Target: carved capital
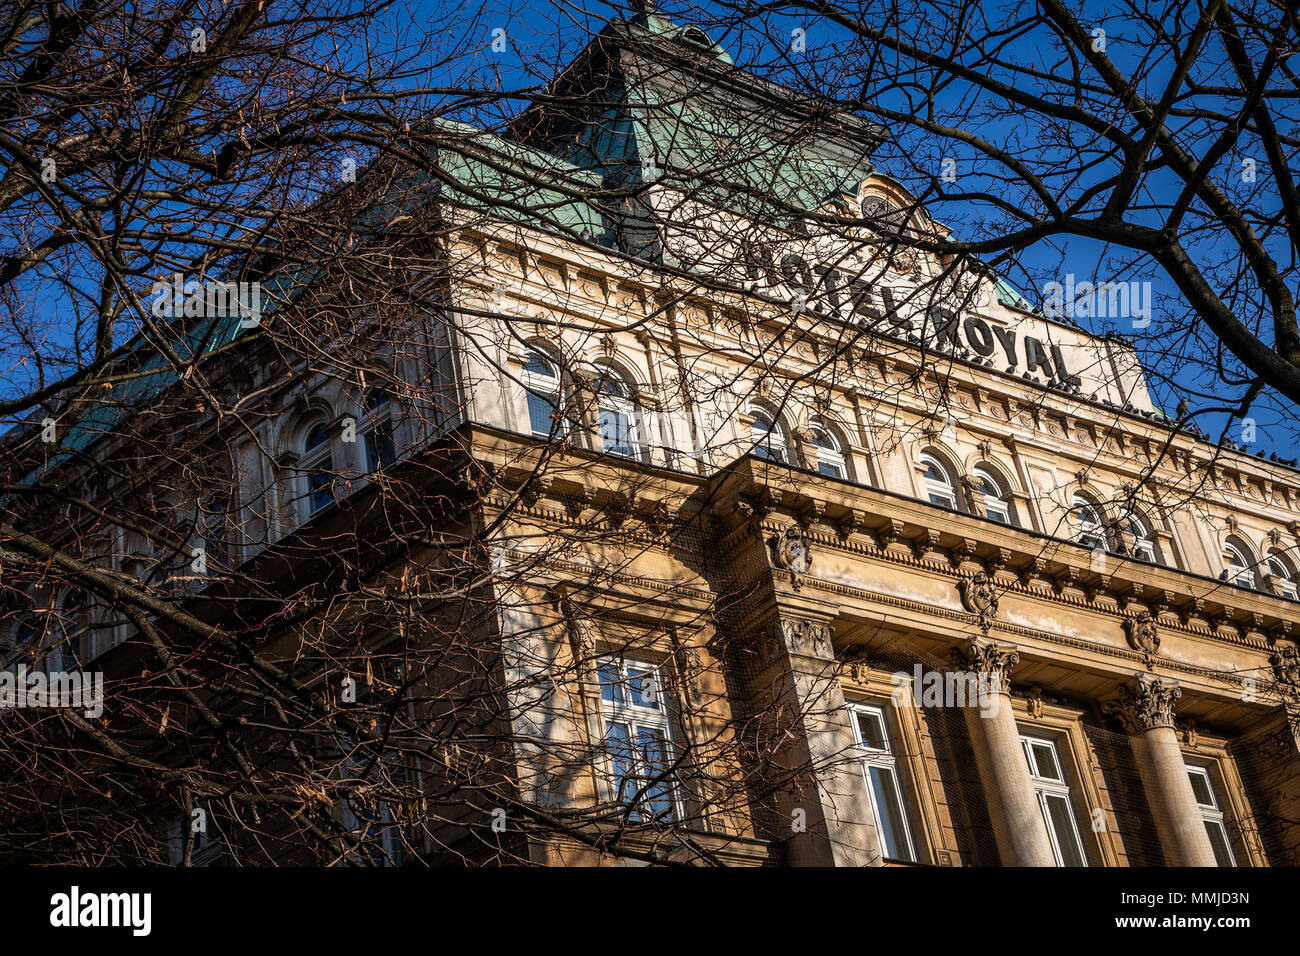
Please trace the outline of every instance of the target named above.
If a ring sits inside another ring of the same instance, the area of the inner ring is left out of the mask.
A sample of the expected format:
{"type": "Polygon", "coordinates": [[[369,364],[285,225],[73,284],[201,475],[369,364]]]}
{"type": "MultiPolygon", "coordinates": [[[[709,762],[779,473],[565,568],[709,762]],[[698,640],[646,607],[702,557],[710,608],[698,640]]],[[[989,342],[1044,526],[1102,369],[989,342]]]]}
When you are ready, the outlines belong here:
{"type": "Polygon", "coordinates": [[[832,629],[829,624],[805,619],[781,617],[768,632],[768,648],[769,656],[787,654],[821,658],[828,660],[833,659],[832,629]]]}
{"type": "Polygon", "coordinates": [[[1138,674],[1131,685],[1122,685],[1118,699],[1110,702],[1105,709],[1121,720],[1129,734],[1136,734],[1163,727],[1174,728],[1174,702],[1181,696],[1182,692],[1176,681],[1166,681],[1154,675],[1138,674]]]}
{"type": "Polygon", "coordinates": [[[994,678],[989,683],[1001,692],[1009,694],[1011,670],[1018,664],[1019,656],[1013,645],[1002,644],[983,638],[970,638],[960,647],[955,650],[952,657],[954,664],[967,670],[994,678]]]}

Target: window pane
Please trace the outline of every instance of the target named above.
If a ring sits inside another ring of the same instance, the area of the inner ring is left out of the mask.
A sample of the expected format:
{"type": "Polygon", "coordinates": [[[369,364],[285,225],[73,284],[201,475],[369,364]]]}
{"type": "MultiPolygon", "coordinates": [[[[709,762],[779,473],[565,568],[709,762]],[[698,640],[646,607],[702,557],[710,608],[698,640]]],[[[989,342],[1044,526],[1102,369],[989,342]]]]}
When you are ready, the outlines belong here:
{"type": "Polygon", "coordinates": [[[1207,775],[1199,771],[1189,770],[1189,779],[1197,802],[1202,805],[1213,808],[1217,806],[1214,799],[1207,775]]]}
{"type": "Polygon", "coordinates": [[[1064,866],[1071,867],[1085,866],[1086,862],[1073,825],[1072,813],[1068,799],[1061,795],[1051,794],[1045,797],[1048,814],[1048,821],[1055,835],[1064,866]]]}
{"type": "Polygon", "coordinates": [[[845,477],[843,470],[839,465],[834,464],[824,461],[819,461],[818,468],[819,473],[827,476],[839,478],[845,477]]]}
{"type": "Polygon", "coordinates": [[[555,373],[549,363],[536,353],[530,353],[524,366],[524,371],[536,375],[544,376],[550,378],[555,378],[555,373]]]}
{"type": "Polygon", "coordinates": [[[305,444],[305,449],[309,451],[327,443],[328,441],[328,434],[323,426],[317,425],[312,428],[307,437],[305,444]]]}
{"type": "Polygon", "coordinates": [[[672,819],[672,798],[669,778],[665,775],[663,780],[651,783],[655,778],[666,774],[671,764],[671,757],[665,736],[661,730],[641,727],[637,732],[637,748],[643,762],[643,778],[641,782],[647,789],[643,804],[647,816],[652,816],[664,821],[672,819]]]}
{"type": "Polygon", "coordinates": [[[1059,781],[1063,779],[1058,768],[1053,748],[1048,744],[1034,743],[1032,749],[1035,758],[1037,775],[1046,779],[1059,781]]]}
{"type": "Polygon", "coordinates": [[[601,661],[598,666],[598,679],[600,683],[602,699],[607,702],[614,704],[621,704],[619,687],[621,679],[617,664],[611,661],[601,661]]]}
{"type": "Polygon", "coordinates": [[[911,847],[899,797],[899,793],[894,773],[886,767],[870,766],[869,771],[876,807],[879,817],[878,822],[882,847],[886,858],[914,862],[915,857],[911,847]]]}
{"type": "Polygon", "coordinates": [[[626,684],[630,705],[634,706],[658,709],[659,705],[657,697],[657,683],[653,671],[645,670],[629,671],[629,676],[626,684]]]}
{"type": "Polygon", "coordinates": [[[887,750],[888,746],[883,727],[879,714],[863,711],[856,711],[860,740],[864,747],[874,750],[887,750]]]}
{"type": "Polygon", "coordinates": [[[1218,866],[1223,867],[1234,867],[1235,863],[1225,829],[1221,821],[1215,820],[1206,820],[1205,825],[1218,866]]]}
{"type": "Polygon", "coordinates": [[[543,436],[550,435],[555,426],[556,406],[551,397],[530,391],[527,394],[530,424],[533,434],[543,436]]]}
{"type": "Polygon", "coordinates": [[[313,514],[334,503],[333,489],[332,461],[331,457],[326,457],[308,475],[308,481],[311,512],[313,514]]]}
{"type": "Polygon", "coordinates": [[[634,422],[632,416],[624,409],[606,407],[599,410],[599,427],[604,450],[613,454],[632,456],[635,450],[634,422]]]}
{"type": "Polygon", "coordinates": [[[610,754],[616,798],[621,801],[627,801],[638,789],[635,779],[635,763],[630,738],[630,729],[627,724],[611,721],[606,723],[606,745],[610,754]]]}

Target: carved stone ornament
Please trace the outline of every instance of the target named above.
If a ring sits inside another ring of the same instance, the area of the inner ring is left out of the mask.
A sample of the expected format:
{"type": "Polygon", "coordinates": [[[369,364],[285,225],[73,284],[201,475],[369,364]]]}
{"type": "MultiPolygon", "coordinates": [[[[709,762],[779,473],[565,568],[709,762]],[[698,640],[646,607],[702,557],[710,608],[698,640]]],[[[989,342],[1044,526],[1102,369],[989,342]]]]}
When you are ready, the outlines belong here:
{"type": "Polygon", "coordinates": [[[1287,640],[1279,640],[1274,645],[1270,659],[1277,680],[1291,691],[1300,691],[1300,651],[1295,643],[1287,640]]]}
{"type": "Polygon", "coordinates": [[[997,680],[993,686],[1000,692],[1010,693],[1010,673],[1019,662],[1019,655],[1012,645],[1000,645],[996,642],[981,638],[971,638],[953,652],[953,664],[981,675],[989,675],[997,680]]]}
{"type": "Polygon", "coordinates": [[[1034,686],[1029,689],[1026,702],[1027,712],[1032,719],[1041,719],[1043,714],[1043,707],[1044,701],[1042,687],[1034,686]]]}
{"type": "Polygon", "coordinates": [[[773,537],[770,542],[773,564],[789,573],[792,587],[796,591],[800,590],[802,577],[808,573],[812,562],[811,541],[807,531],[797,525],[791,525],[782,533],[773,537]]]}
{"type": "Polygon", "coordinates": [[[997,614],[999,600],[995,585],[984,571],[978,571],[973,576],[959,580],[959,588],[964,607],[971,613],[978,615],[980,630],[986,634],[997,614]]]}
{"type": "Polygon", "coordinates": [[[832,631],[831,625],[810,620],[782,617],[769,633],[769,655],[782,652],[829,659],[833,658],[832,631]]]}
{"type": "Polygon", "coordinates": [[[678,672],[680,677],[684,696],[691,707],[699,707],[703,701],[703,695],[700,683],[700,675],[703,668],[698,650],[675,639],[674,648],[678,672]]]}
{"type": "Polygon", "coordinates": [[[1111,702],[1105,709],[1121,720],[1131,735],[1162,727],[1174,728],[1174,703],[1182,694],[1181,688],[1173,681],[1165,681],[1155,675],[1137,674],[1133,685],[1121,685],[1119,699],[1111,702]]]}
{"type": "Polygon", "coordinates": [[[1123,624],[1130,646],[1144,655],[1148,667],[1152,666],[1155,656],[1159,653],[1160,639],[1155,619],[1149,611],[1143,610],[1135,617],[1126,618],[1123,624]]]}

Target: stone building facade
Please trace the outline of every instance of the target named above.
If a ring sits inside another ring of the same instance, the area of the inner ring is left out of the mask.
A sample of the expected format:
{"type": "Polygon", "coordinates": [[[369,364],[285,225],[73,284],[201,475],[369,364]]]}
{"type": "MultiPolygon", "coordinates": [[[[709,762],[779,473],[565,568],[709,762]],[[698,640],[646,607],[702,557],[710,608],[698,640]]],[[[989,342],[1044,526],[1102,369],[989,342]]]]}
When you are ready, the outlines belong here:
{"type": "MultiPolygon", "coordinates": [[[[804,108],[795,97],[745,75],[708,37],[653,16],[610,26],[558,82],[555,95],[617,104],[596,116],[528,110],[507,138],[471,131],[444,155],[447,276],[435,341],[394,369],[405,381],[441,383],[436,408],[369,403],[325,376],[280,391],[258,442],[230,439],[243,494],[235,561],[256,561],[262,547],[326,539],[332,510],[309,478],[317,462],[440,453],[493,478],[477,520],[496,527],[490,562],[507,569],[577,527],[617,529],[545,560],[527,578],[501,585],[488,628],[518,679],[572,665],[588,674],[529,702],[540,681],[515,680],[520,788],[541,806],[570,806],[606,796],[621,772],[599,746],[616,728],[694,754],[689,768],[644,798],[663,809],[727,787],[728,765],[709,762],[709,744],[742,713],[792,715],[775,761],[810,768],[800,780],[744,800],[709,800],[697,836],[728,862],[803,865],[1293,865],[1300,843],[1300,658],[1292,625],[1299,625],[1300,471],[1208,441],[1155,408],[1131,344],[1043,316],[998,278],[908,246],[907,236],[943,237],[946,229],[869,159],[882,130],[846,116],[821,125],[797,160],[773,159],[773,144],[804,108]],[[582,203],[583,189],[625,184],[629,200],[617,216],[582,203]],[[755,190],[699,171],[730,151],[745,154],[727,167],[755,190]],[[665,93],[693,95],[672,126],[652,107],[665,93]],[[363,441],[340,441],[342,419],[357,422],[363,441]],[[535,222],[519,211],[523,194],[547,212],[535,222]],[[978,688],[977,700],[952,701],[961,686],[978,688]]],[[[525,852],[538,863],[600,862],[598,851],[561,840],[536,840],[525,852]]],[[[116,638],[101,635],[88,657],[109,653],[116,638]]]]}

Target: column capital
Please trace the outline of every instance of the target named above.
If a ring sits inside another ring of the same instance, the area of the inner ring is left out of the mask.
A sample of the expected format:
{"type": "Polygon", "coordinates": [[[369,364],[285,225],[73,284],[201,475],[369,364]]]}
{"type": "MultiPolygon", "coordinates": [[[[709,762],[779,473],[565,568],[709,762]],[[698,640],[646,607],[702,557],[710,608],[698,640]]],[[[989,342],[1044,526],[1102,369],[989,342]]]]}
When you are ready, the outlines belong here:
{"type": "Polygon", "coordinates": [[[832,625],[828,622],[793,616],[783,613],[768,627],[765,637],[765,649],[769,660],[786,654],[830,660],[834,657],[832,641],[832,625]]]}
{"type": "Polygon", "coordinates": [[[995,678],[992,686],[1001,692],[1009,694],[1011,670],[1018,664],[1019,655],[1015,645],[998,642],[984,638],[972,637],[954,651],[952,656],[955,664],[982,675],[990,675],[995,678]]]}
{"type": "Polygon", "coordinates": [[[1118,698],[1108,703],[1105,710],[1120,719],[1129,734],[1136,734],[1163,727],[1174,728],[1174,702],[1183,694],[1176,680],[1164,680],[1154,675],[1140,673],[1135,675],[1132,684],[1121,685],[1118,698]]]}

